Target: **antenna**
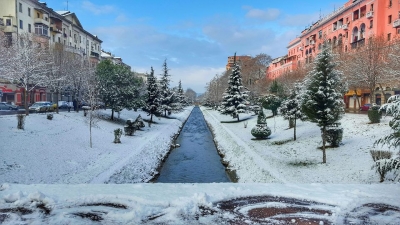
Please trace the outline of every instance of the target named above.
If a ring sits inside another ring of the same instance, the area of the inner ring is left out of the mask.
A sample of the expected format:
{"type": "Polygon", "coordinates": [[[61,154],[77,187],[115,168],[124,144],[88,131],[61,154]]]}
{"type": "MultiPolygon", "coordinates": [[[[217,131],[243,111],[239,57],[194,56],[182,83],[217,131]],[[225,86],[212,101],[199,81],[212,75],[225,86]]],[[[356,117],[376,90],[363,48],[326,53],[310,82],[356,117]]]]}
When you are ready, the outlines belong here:
{"type": "Polygon", "coordinates": [[[68,0],[67,1],[67,12],[68,10],[68,0]]]}
{"type": "Polygon", "coordinates": [[[320,7],[320,12],[319,19],[323,18],[322,17],[321,9],[320,7]]]}

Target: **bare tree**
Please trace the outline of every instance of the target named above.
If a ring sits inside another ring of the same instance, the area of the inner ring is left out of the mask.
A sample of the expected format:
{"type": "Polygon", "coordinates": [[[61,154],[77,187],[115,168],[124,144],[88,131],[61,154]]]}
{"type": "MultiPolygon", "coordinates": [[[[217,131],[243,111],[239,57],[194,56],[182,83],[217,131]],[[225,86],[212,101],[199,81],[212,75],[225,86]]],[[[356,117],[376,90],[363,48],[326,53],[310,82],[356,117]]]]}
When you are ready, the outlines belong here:
{"type": "Polygon", "coordinates": [[[250,59],[243,62],[241,62],[242,73],[242,77],[243,83],[246,87],[250,93],[249,94],[250,99],[252,99],[256,98],[261,94],[263,87],[264,86],[260,85],[261,81],[262,81],[266,74],[266,69],[272,60],[272,58],[268,55],[264,53],[261,53],[250,59]]]}
{"type": "Polygon", "coordinates": [[[24,33],[18,35],[13,41],[11,45],[5,49],[4,53],[5,61],[2,66],[4,77],[11,82],[19,83],[17,84],[24,89],[24,106],[26,111],[26,115],[29,115],[27,98],[27,94],[38,86],[45,86],[48,80],[47,76],[51,69],[52,62],[47,43],[40,42],[41,39],[36,37],[29,33],[24,33]]]}
{"type": "Polygon", "coordinates": [[[339,69],[343,71],[345,75],[345,79],[351,89],[355,90],[355,94],[358,95],[357,88],[367,88],[370,92],[371,103],[375,103],[375,90],[379,85],[379,88],[382,92],[381,99],[382,103],[385,103],[384,86],[390,81],[390,77],[385,71],[387,67],[387,64],[390,47],[389,42],[382,36],[371,36],[363,46],[359,46],[341,56],[340,57],[341,64],[339,69]]]}
{"type": "Polygon", "coordinates": [[[95,69],[94,67],[89,61],[85,60],[82,67],[82,71],[85,75],[86,76],[82,76],[82,86],[84,90],[83,99],[90,105],[90,109],[87,109],[88,112],[87,121],[89,125],[90,142],[90,146],[92,149],[92,127],[96,127],[99,120],[98,112],[96,109],[96,104],[99,100],[99,83],[96,75],[95,74],[95,69]]]}
{"type": "Polygon", "coordinates": [[[51,73],[48,73],[48,77],[47,88],[54,93],[56,97],[55,101],[57,104],[56,112],[58,113],[58,103],[59,99],[58,98],[60,94],[65,88],[68,82],[68,74],[70,74],[72,69],[73,70],[77,67],[71,63],[74,56],[74,53],[65,50],[63,45],[56,43],[52,50],[52,57],[53,61],[51,73]]]}

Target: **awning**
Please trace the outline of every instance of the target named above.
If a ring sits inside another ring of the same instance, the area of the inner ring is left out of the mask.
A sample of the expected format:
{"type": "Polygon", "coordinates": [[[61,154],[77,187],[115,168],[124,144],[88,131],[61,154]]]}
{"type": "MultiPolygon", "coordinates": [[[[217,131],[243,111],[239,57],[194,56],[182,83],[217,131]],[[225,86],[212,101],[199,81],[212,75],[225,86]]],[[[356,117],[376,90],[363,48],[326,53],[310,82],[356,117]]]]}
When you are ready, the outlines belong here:
{"type": "MultiPolygon", "coordinates": [[[[360,96],[365,93],[369,93],[369,91],[361,89],[358,89],[357,87],[356,92],[357,90],[357,95],[360,96]]],[[[355,93],[354,89],[350,90],[344,95],[347,96],[351,96],[355,95],[355,93]]]]}

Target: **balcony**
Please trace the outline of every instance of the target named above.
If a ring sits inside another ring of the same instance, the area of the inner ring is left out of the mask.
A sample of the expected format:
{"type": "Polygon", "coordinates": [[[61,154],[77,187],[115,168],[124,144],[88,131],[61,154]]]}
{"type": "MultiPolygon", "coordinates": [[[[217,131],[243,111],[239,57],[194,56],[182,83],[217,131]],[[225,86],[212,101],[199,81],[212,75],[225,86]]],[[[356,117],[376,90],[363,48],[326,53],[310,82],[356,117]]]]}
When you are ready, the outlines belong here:
{"type": "Polygon", "coordinates": [[[400,27],[400,19],[396,19],[398,20],[394,20],[393,23],[393,27],[395,28],[400,27]]]}
{"type": "Polygon", "coordinates": [[[366,18],[368,18],[368,19],[373,17],[374,13],[373,11],[370,11],[366,13],[366,18]]]}
{"type": "Polygon", "coordinates": [[[348,28],[348,24],[343,24],[342,27],[343,30],[347,30],[348,28]]]}
{"type": "Polygon", "coordinates": [[[99,53],[98,53],[91,51],[90,56],[95,58],[99,59],[100,56],[99,53]]]}
{"type": "Polygon", "coordinates": [[[17,31],[17,27],[15,26],[4,26],[2,32],[7,33],[16,33],[17,31]]]}
{"type": "Polygon", "coordinates": [[[49,26],[49,21],[44,20],[46,19],[40,18],[35,18],[34,20],[34,24],[35,23],[43,24],[49,26]]]}
{"type": "Polygon", "coordinates": [[[60,29],[54,24],[53,23],[50,27],[50,31],[53,32],[58,33],[62,33],[61,30],[62,29],[60,29]]]}

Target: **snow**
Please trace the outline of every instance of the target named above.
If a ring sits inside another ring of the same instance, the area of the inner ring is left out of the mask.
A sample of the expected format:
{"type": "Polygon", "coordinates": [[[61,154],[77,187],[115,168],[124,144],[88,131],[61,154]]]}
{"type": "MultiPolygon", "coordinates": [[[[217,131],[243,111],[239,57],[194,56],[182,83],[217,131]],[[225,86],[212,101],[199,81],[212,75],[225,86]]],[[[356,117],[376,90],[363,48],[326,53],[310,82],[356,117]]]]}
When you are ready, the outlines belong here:
{"type": "MultiPolygon", "coordinates": [[[[310,122],[297,121],[297,140],[293,141],[293,129],[287,129],[288,121],[279,116],[266,119],[272,134],[267,140],[253,140],[250,130],[256,125],[257,116],[240,115],[248,124],[244,128],[244,122],[234,123],[221,123],[221,121],[236,121],[231,116],[223,115],[216,111],[201,107],[206,120],[216,135],[215,140],[220,151],[225,155],[224,159],[239,177],[239,183],[183,184],[137,183],[148,182],[157,171],[158,164],[167,153],[171,144],[171,140],[190,113],[191,108],[186,108],[183,112],[171,115],[176,119],[155,119],[156,124],[138,131],[132,136],[121,136],[121,144],[114,144],[113,130],[125,124],[101,120],[93,131],[93,148],[89,148],[89,129],[82,112],[63,112],[54,115],[53,120],[47,120],[45,114],[31,114],[26,119],[25,130],[18,130],[15,115],[0,115],[1,154],[0,165],[0,223],[6,224],[218,224],[239,218],[251,225],[251,218],[247,214],[253,209],[263,207],[274,207],[283,208],[302,204],[275,200],[259,202],[240,206],[233,212],[218,207],[222,201],[254,196],[260,199],[264,196],[313,201],[308,207],[321,210],[327,210],[332,213],[314,215],[318,220],[338,224],[348,223],[360,224],[360,220],[367,212],[370,224],[400,224],[400,184],[387,181],[379,184],[379,175],[372,169],[373,161],[369,151],[375,149],[387,151],[387,147],[373,147],[374,141],[390,132],[390,116],[384,117],[379,124],[369,124],[367,114],[345,114],[340,121],[344,129],[343,142],[339,148],[327,148],[327,163],[322,165],[321,139],[319,127],[310,122]],[[394,210],[376,212],[370,204],[387,204],[394,210]],[[211,208],[217,212],[202,215],[202,208],[211,208]],[[13,213],[12,209],[21,211],[13,213]]],[[[135,118],[140,114],[144,120],[150,119],[146,113],[123,110],[120,115],[121,119],[135,118]]],[[[310,218],[310,212],[298,213],[301,218],[310,218]]],[[[289,216],[291,223],[296,224],[298,218],[289,216]]],[[[104,115],[108,115],[110,110],[100,110],[104,115]]],[[[271,116],[271,111],[266,111],[267,116],[271,116]]]]}

